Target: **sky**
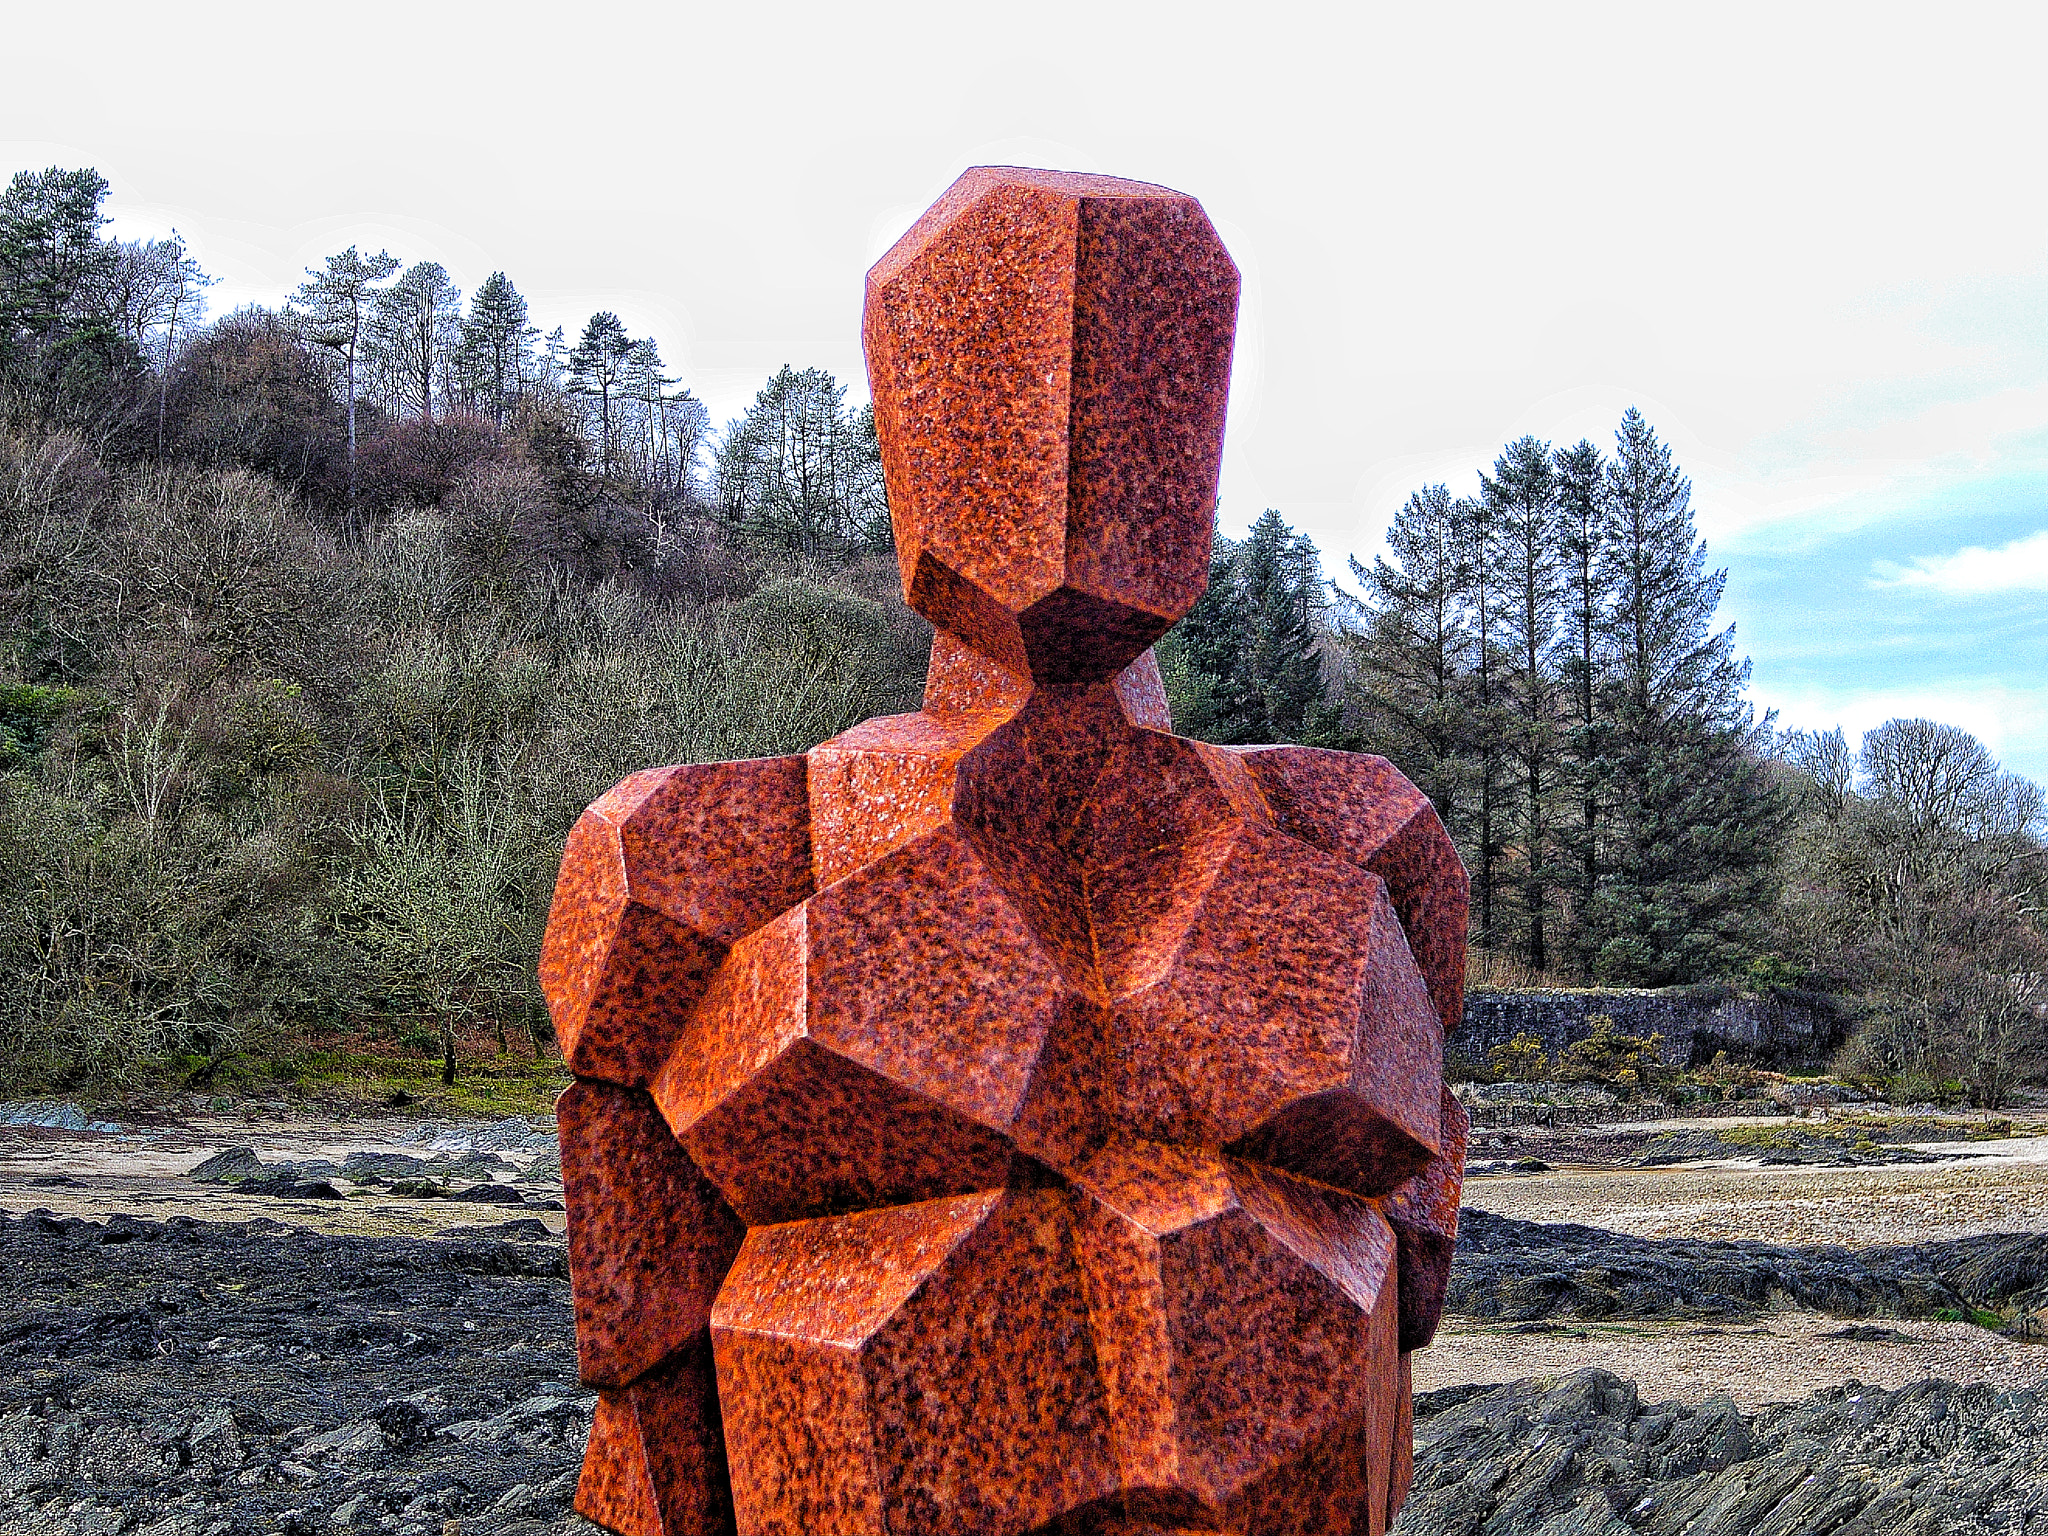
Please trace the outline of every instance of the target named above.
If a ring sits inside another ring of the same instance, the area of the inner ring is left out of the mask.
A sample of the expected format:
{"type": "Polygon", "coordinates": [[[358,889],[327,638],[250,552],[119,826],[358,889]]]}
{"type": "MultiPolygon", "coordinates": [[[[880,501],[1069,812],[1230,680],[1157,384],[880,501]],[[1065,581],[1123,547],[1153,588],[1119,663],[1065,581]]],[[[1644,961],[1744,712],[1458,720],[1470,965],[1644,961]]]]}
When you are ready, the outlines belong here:
{"type": "Polygon", "coordinates": [[[1512,437],[1608,443],[1624,409],[1640,406],[1685,468],[1757,702],[1790,727],[1866,729],[1894,715],[1925,715],[1968,727],[2014,768],[2048,782],[2048,101],[2037,77],[2048,13],[2024,6],[1148,5],[1054,0],[1024,5],[421,4],[358,11],[200,3],[22,8],[8,20],[9,85],[0,98],[0,170],[90,163],[110,179],[117,234],[180,233],[219,283],[214,308],[281,301],[319,259],[352,243],[442,263],[465,292],[503,268],[548,328],[614,309],[724,421],[784,362],[827,367],[864,399],[858,323],[864,271],[964,167],[1003,162],[1105,172],[1166,184],[1200,198],[1245,276],[1222,489],[1226,532],[1273,506],[1315,539],[1338,575],[1352,553],[1370,559],[1405,495],[1433,480],[1464,493],[1512,437]]]}

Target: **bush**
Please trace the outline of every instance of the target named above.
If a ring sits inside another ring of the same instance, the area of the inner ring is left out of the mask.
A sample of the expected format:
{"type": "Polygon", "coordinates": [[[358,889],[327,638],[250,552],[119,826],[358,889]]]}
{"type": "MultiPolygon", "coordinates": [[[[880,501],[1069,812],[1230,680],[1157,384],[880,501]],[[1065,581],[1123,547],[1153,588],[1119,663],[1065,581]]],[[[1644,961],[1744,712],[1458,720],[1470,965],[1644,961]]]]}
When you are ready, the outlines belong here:
{"type": "Polygon", "coordinates": [[[1489,1068],[1500,1078],[1511,1081],[1546,1081],[1552,1077],[1552,1065],[1537,1036],[1527,1033],[1516,1033],[1509,1042],[1492,1047],[1489,1052],[1489,1068]]]}
{"type": "Polygon", "coordinates": [[[374,509],[440,506],[463,479],[478,467],[503,458],[498,431],[479,417],[457,414],[433,420],[404,420],[388,424],[361,444],[357,473],[359,496],[374,509]]]}
{"type": "MultiPolygon", "coordinates": [[[[184,350],[172,369],[166,403],[166,451],[207,467],[239,467],[269,476],[292,490],[325,503],[336,503],[346,494],[348,437],[345,410],[335,401],[321,365],[282,318],[266,311],[245,309],[221,319],[184,350]]],[[[358,431],[374,430],[377,417],[373,408],[358,406],[358,431]]]]}
{"type": "Polygon", "coordinates": [[[1611,1015],[1597,1014],[1589,1016],[1590,1035],[1570,1045],[1559,1057],[1556,1074],[1563,1081],[1598,1083],[1634,1091],[1654,1084],[1660,1067],[1658,1052],[1662,1036],[1639,1037],[1622,1033],[1611,1015]]]}

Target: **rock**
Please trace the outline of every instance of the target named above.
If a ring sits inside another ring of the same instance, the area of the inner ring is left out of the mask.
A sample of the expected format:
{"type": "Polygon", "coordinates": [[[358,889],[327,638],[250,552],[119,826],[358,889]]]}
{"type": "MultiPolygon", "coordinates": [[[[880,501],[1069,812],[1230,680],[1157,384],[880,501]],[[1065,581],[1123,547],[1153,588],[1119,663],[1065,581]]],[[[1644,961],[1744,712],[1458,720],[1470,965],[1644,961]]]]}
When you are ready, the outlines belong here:
{"type": "Polygon", "coordinates": [[[0,1104],[0,1126],[82,1131],[119,1135],[125,1128],[115,1123],[93,1120],[78,1105],[57,1101],[30,1101],[17,1103],[0,1104]]]}
{"type": "Polygon", "coordinates": [[[425,1443],[433,1437],[434,1422],[430,1414],[417,1401],[394,1401],[384,1405],[374,1417],[374,1422],[386,1440],[394,1449],[409,1450],[425,1443]]]}
{"type": "Polygon", "coordinates": [[[323,1455],[354,1457],[384,1450],[386,1443],[384,1433],[375,1421],[361,1419],[312,1438],[298,1448],[297,1457],[307,1461],[323,1455]]]}
{"type": "Polygon", "coordinates": [[[80,1453],[80,1468],[85,1478],[103,1485],[157,1480],[167,1470],[165,1452],[151,1443],[141,1431],[128,1424],[106,1424],[94,1430],[85,1440],[80,1453]]]}
{"type": "Polygon", "coordinates": [[[1769,1099],[1781,1107],[1796,1113],[1818,1108],[1830,1108],[1847,1104],[1867,1104],[1870,1096],[1846,1084],[1829,1081],[1789,1081],[1772,1085],[1768,1090],[1769,1099]]]}
{"type": "Polygon", "coordinates": [[[184,1438],[193,1476],[200,1477],[217,1476],[239,1468],[243,1460],[241,1438],[231,1411],[223,1406],[214,1409],[195,1423],[184,1438]]]}
{"type": "Polygon", "coordinates": [[[525,1184],[561,1184],[563,1177],[559,1148],[543,1153],[534,1159],[525,1170],[516,1176],[515,1182],[525,1184]]]}
{"type": "Polygon", "coordinates": [[[241,1146],[225,1150],[205,1160],[187,1173],[186,1177],[201,1182],[238,1183],[250,1178],[260,1178],[270,1172],[251,1147],[241,1146]]]}
{"type": "Polygon", "coordinates": [[[339,1172],[352,1182],[361,1183],[373,1178],[384,1180],[419,1177],[425,1172],[427,1165],[425,1160],[402,1153],[378,1152],[358,1152],[347,1155],[339,1172]]]}
{"type": "Polygon", "coordinates": [[[2038,1395],[1928,1381],[1890,1393],[1850,1385],[1746,1416],[1723,1399],[1702,1406],[1639,1403],[1634,1387],[1600,1370],[1585,1370],[1563,1380],[1524,1381],[1497,1388],[1461,1387],[1417,1397],[1415,1483],[1397,1529],[1404,1536],[1596,1533],[1605,1536],[1920,1536],[1989,1531],[2035,1531],[2048,1499],[2048,1411],[2038,1395]]]}
{"type": "Polygon", "coordinates": [[[1578,1225],[1529,1223],[1469,1207],[1461,1212],[1458,1247],[1449,1282],[1447,1306],[1453,1313],[1508,1322],[1557,1317],[1740,1317],[1784,1302],[1855,1319],[1871,1315],[1926,1317],[1945,1311],[2017,1308],[2028,1287],[2048,1284],[2048,1233],[2009,1234],[1930,1244],[1865,1249],[1641,1238],[1578,1225]]]}
{"type": "Polygon", "coordinates": [[[523,1205],[524,1201],[520,1191],[506,1184],[480,1183],[461,1190],[451,1192],[446,1195],[449,1200],[475,1203],[507,1205],[523,1205]]]}
{"type": "Polygon", "coordinates": [[[318,1235],[267,1221],[89,1221],[43,1214],[0,1221],[0,1536],[135,1536],[158,1525],[194,1536],[278,1536],[290,1519],[311,1519],[313,1531],[385,1536],[416,1520],[434,1536],[456,1519],[476,1536],[502,1536],[516,1520],[550,1536],[564,1536],[594,1399],[577,1384],[570,1291],[560,1236],[508,1221],[516,1234],[431,1238],[318,1235]],[[471,1444],[436,1432],[438,1425],[469,1419],[491,1426],[471,1444]],[[499,1517],[480,1514],[520,1487],[529,1490],[499,1517]],[[424,1494],[432,1497],[410,1516],[386,1516],[424,1494]],[[346,1526],[334,1514],[353,1504],[346,1526]]]}

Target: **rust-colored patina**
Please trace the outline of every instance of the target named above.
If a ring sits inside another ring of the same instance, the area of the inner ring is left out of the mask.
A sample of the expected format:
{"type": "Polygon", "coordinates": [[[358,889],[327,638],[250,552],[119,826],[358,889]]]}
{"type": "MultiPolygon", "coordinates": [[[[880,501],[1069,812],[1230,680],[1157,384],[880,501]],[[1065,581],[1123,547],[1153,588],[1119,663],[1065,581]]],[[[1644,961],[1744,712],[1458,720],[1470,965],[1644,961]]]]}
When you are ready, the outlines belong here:
{"type": "Polygon", "coordinates": [[[1383,1533],[1403,1500],[1411,1466],[1408,1354],[1433,1336],[1455,1239],[1466,1121],[1440,1080],[1443,1026],[1461,1013],[1467,879],[1430,804],[1384,760],[1289,746],[1223,749],[1174,737],[1151,644],[1197,599],[1208,565],[1239,276],[1196,201],[1161,188],[1099,177],[987,168],[968,172],[869,274],[865,339],[906,598],[937,627],[922,712],[868,722],[800,757],[639,773],[592,806],[569,839],[541,971],[576,1084],[559,1106],[581,1370],[601,1394],[577,1508],[626,1536],[1122,1536],[1201,1531],[1281,1536],[1383,1533]]]}

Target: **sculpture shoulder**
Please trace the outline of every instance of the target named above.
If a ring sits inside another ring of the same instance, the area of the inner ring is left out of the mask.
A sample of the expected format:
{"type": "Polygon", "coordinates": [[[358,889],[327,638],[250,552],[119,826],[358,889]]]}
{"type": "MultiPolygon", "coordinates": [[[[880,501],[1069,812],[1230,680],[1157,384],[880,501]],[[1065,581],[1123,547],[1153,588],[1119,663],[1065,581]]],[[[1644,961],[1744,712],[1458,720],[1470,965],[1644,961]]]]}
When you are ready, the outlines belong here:
{"type": "Polygon", "coordinates": [[[1375,868],[1396,841],[1418,833],[1433,842],[1443,831],[1427,798],[1390,761],[1378,756],[1291,745],[1234,748],[1258,784],[1281,830],[1360,867],[1375,868]]]}
{"type": "Polygon", "coordinates": [[[657,1023],[690,1006],[731,943],[807,897],[813,888],[805,758],[789,757],[652,769],[629,776],[588,808],[569,834],[542,947],[539,976],[569,1063],[578,1074],[636,1086],[644,1083],[665,1049],[657,1023]]]}
{"type": "Polygon", "coordinates": [[[1447,1031],[1462,1019],[1469,880],[1456,848],[1427,797],[1385,758],[1300,746],[1263,746],[1236,749],[1264,797],[1279,830],[1382,877],[1447,1031]]]}

